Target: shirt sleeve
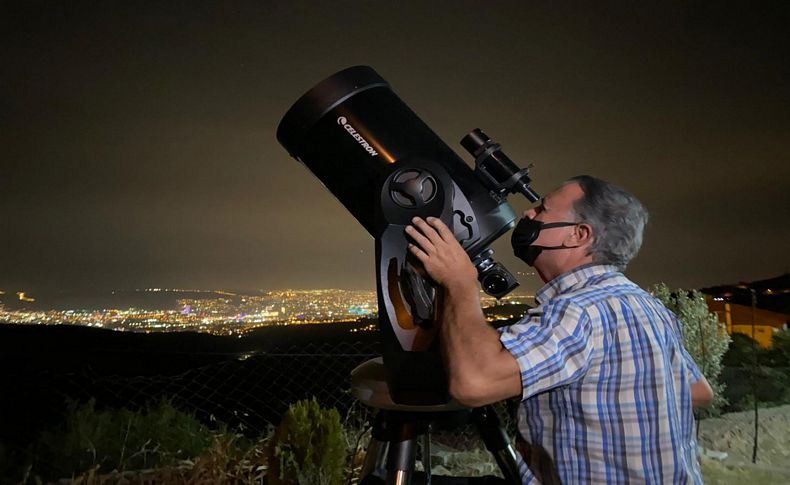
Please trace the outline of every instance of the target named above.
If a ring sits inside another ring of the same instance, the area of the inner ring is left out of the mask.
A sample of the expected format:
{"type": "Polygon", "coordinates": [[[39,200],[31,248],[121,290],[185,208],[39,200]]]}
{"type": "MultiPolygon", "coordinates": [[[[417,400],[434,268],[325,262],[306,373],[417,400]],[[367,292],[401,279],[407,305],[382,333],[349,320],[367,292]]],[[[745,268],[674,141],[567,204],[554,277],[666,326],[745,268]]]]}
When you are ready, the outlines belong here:
{"type": "Polygon", "coordinates": [[[681,349],[681,354],[685,363],[687,369],[690,373],[692,377],[691,382],[695,382],[700,381],[703,377],[702,373],[694,360],[685,348],[681,341],[680,345],[681,349]]]}
{"type": "Polygon", "coordinates": [[[544,305],[541,313],[529,315],[517,323],[499,329],[501,344],[516,358],[520,371],[523,391],[522,399],[526,399],[541,392],[572,383],[582,378],[589,368],[593,351],[591,343],[591,321],[586,311],[571,301],[563,299],[544,305]]]}
{"type": "Polygon", "coordinates": [[[673,321],[679,344],[681,356],[687,369],[691,376],[691,383],[696,382],[702,379],[703,375],[696,363],[685,347],[681,321],[673,314],[673,321]]]}

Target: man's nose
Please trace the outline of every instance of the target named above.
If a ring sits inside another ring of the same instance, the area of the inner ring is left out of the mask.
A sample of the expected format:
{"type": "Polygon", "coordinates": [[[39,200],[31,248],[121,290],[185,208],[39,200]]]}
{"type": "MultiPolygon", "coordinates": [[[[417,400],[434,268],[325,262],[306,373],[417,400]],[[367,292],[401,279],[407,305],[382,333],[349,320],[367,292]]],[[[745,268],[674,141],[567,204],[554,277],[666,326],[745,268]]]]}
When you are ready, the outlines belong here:
{"type": "Polygon", "coordinates": [[[535,209],[533,208],[532,208],[524,211],[523,216],[524,218],[528,218],[531,219],[535,217],[536,213],[535,209]]]}

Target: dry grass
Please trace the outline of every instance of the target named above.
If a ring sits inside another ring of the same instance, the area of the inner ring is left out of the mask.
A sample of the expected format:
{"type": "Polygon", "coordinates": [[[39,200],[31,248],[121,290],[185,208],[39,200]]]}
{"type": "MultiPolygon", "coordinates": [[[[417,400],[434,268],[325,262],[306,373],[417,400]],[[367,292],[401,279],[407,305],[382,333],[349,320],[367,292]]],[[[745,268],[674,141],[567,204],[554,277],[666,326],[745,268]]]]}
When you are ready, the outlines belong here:
{"type": "Polygon", "coordinates": [[[183,460],[175,465],[156,469],[106,473],[99,474],[96,467],[72,479],[60,481],[80,485],[141,484],[192,484],[196,485],[226,483],[243,484],[262,484],[267,468],[265,448],[268,438],[263,438],[251,443],[238,434],[225,433],[216,435],[211,446],[194,460],[183,460]]]}

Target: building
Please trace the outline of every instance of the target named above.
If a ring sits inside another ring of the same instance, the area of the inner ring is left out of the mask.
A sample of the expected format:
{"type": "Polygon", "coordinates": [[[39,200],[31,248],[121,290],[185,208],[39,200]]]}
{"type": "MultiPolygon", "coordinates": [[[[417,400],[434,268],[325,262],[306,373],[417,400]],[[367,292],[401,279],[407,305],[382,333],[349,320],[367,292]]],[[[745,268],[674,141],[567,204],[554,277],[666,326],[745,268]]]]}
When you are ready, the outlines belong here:
{"type": "Polygon", "coordinates": [[[711,312],[716,314],[720,322],[725,324],[728,334],[738,333],[746,335],[756,340],[760,346],[767,348],[771,346],[774,333],[783,330],[787,330],[790,325],[790,315],[783,313],[762,309],[736,303],[729,302],[723,297],[706,296],[706,301],[711,312]]]}

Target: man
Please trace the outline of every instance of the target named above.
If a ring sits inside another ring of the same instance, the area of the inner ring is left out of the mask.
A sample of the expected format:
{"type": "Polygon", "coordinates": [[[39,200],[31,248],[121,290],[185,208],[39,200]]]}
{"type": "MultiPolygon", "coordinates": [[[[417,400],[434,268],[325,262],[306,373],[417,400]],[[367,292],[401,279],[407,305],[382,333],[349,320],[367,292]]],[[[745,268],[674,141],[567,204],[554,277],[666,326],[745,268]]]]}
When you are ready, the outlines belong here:
{"type": "Polygon", "coordinates": [[[539,305],[516,324],[497,330],[487,325],[480,304],[476,270],[448,227],[436,218],[415,219],[406,231],[413,241],[409,250],[424,264],[427,273],[444,289],[441,336],[451,395],[464,405],[479,406],[519,396],[518,424],[525,462],[520,464],[523,483],[702,483],[694,446],[692,405],[710,404],[713,392],[682,345],[679,322],[661,303],[620,273],[640,248],[647,212],[635,197],[618,187],[587,175],[573,178],[546,196],[538,207],[528,210],[514,231],[512,240],[515,254],[535,268],[546,285],[535,296],[539,305]]]}

